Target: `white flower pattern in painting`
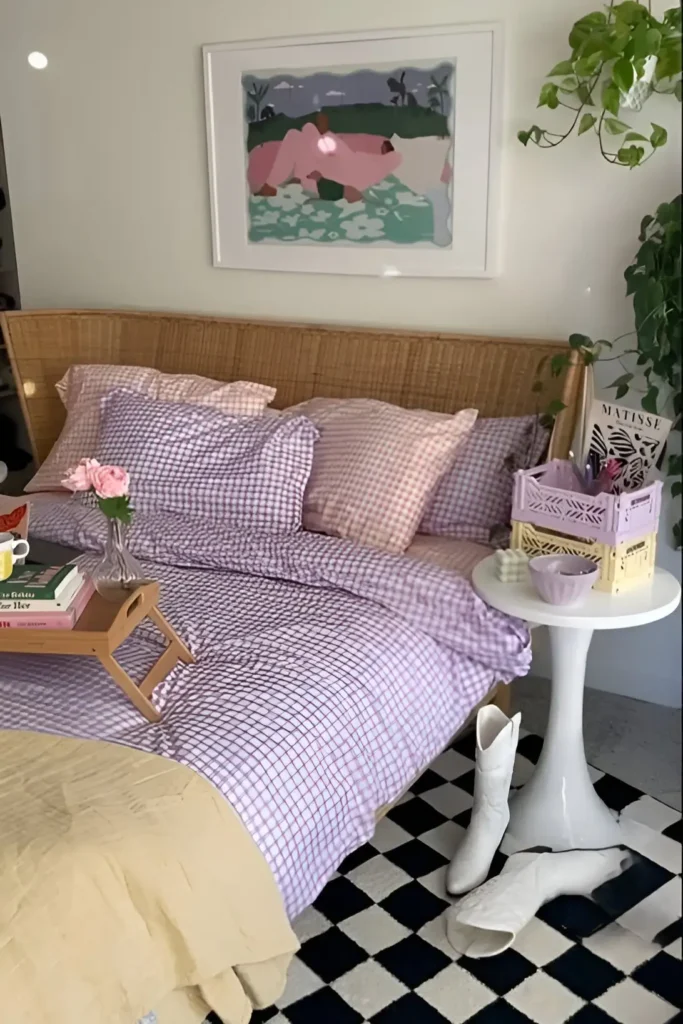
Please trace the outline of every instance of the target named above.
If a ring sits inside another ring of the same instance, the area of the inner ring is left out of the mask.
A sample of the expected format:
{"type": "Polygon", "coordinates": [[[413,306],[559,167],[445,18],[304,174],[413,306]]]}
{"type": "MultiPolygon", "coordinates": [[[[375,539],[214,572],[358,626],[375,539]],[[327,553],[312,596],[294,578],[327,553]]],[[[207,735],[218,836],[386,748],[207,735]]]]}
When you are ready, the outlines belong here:
{"type": "Polygon", "coordinates": [[[433,208],[430,200],[407,189],[392,176],[365,191],[363,198],[352,202],[344,198],[329,200],[314,198],[297,183],[291,183],[279,189],[276,196],[268,197],[250,196],[250,241],[255,243],[273,241],[304,244],[331,244],[350,246],[374,244],[395,245],[433,240],[433,208]]]}
{"type": "Polygon", "coordinates": [[[252,220],[253,224],[260,226],[277,223],[280,216],[279,211],[275,210],[267,210],[263,212],[253,215],[252,220]]]}
{"type": "Polygon", "coordinates": [[[396,193],[396,199],[399,205],[404,205],[422,207],[429,205],[429,201],[425,197],[409,191],[401,191],[396,193]]]}
{"type": "Polygon", "coordinates": [[[364,238],[378,238],[383,236],[384,232],[383,220],[379,217],[370,217],[366,214],[360,214],[352,218],[348,218],[343,221],[341,226],[346,233],[348,238],[354,240],[358,240],[364,238]]]}

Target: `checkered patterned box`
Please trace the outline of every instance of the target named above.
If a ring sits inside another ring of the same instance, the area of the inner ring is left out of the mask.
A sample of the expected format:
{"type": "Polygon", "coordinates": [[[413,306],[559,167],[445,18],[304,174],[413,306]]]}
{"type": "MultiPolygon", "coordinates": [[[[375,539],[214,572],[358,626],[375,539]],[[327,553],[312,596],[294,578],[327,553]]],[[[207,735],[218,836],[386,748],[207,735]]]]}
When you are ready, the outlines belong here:
{"type": "Polygon", "coordinates": [[[517,471],[514,479],[512,520],[583,539],[614,546],[657,532],[661,501],[662,483],[658,481],[628,493],[591,496],[584,494],[580,476],[572,461],[553,460],[533,469],[517,471]]]}

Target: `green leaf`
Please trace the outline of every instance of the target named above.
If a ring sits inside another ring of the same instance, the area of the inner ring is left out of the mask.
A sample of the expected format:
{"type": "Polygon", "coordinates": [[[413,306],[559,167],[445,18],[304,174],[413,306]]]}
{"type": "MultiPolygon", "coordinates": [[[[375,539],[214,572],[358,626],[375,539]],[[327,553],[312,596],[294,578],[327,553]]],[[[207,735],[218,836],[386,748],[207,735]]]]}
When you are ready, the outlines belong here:
{"type": "Polygon", "coordinates": [[[582,334],[574,333],[569,337],[568,341],[570,348],[574,350],[578,350],[584,348],[593,348],[593,341],[587,336],[582,334]]]}
{"type": "Polygon", "coordinates": [[[653,130],[650,138],[650,142],[654,149],[665,145],[668,138],[667,130],[661,126],[651,122],[651,125],[653,130]]]}
{"type": "Polygon", "coordinates": [[[618,150],[617,157],[620,163],[632,168],[638,165],[644,156],[644,151],[643,147],[639,147],[632,145],[627,147],[623,147],[618,150]]]}
{"type": "Polygon", "coordinates": [[[130,501],[128,497],[117,497],[115,498],[98,498],[98,505],[102,512],[108,517],[114,519],[118,519],[127,524],[131,521],[132,508],[130,506],[130,501]]]}
{"type": "Polygon", "coordinates": [[[563,370],[565,370],[569,364],[569,352],[563,352],[558,355],[552,357],[550,361],[550,373],[552,377],[559,377],[563,370]]]}
{"type": "Polygon", "coordinates": [[[552,69],[545,77],[560,77],[566,75],[572,74],[574,68],[571,60],[564,60],[555,65],[552,69]]]}
{"type": "Polygon", "coordinates": [[[679,38],[671,44],[668,40],[661,46],[655,71],[655,80],[658,82],[664,79],[672,78],[681,73],[681,42],[679,38]]]}
{"type": "Polygon", "coordinates": [[[635,75],[634,69],[630,59],[623,57],[616,61],[612,69],[612,80],[622,92],[627,93],[633,84],[635,75]]]}
{"type": "Polygon", "coordinates": [[[619,135],[629,131],[630,126],[623,122],[615,118],[606,118],[602,121],[606,131],[611,135],[619,135]]]}
{"type": "Polygon", "coordinates": [[[635,24],[648,14],[647,8],[634,0],[624,0],[624,2],[615,5],[612,9],[614,14],[620,19],[630,25],[635,24]]]}
{"type": "Polygon", "coordinates": [[[675,97],[679,102],[683,102],[683,80],[679,80],[675,85],[674,92],[675,97]]]}
{"type": "Polygon", "coordinates": [[[577,92],[577,97],[583,105],[589,106],[593,106],[595,105],[593,101],[591,88],[584,83],[580,83],[577,92]]]}
{"type": "Polygon", "coordinates": [[[611,384],[607,386],[610,388],[618,388],[622,386],[628,386],[633,379],[635,374],[629,372],[622,375],[611,384]]]}
{"type": "Polygon", "coordinates": [[[655,415],[658,415],[657,403],[657,399],[659,395],[659,388],[654,385],[650,385],[647,394],[642,398],[641,405],[645,411],[655,415]]]}
{"type": "Polygon", "coordinates": [[[587,131],[591,129],[596,122],[596,117],[590,113],[585,113],[581,118],[578,131],[578,135],[582,135],[587,131]]]}
{"type": "Polygon", "coordinates": [[[579,83],[577,77],[572,75],[563,79],[559,86],[560,91],[564,93],[572,93],[577,90],[579,83]]]}
{"type": "Polygon", "coordinates": [[[558,86],[553,83],[545,83],[541,89],[537,106],[547,106],[551,109],[555,109],[559,105],[558,92],[558,86]]]}
{"type": "Polygon", "coordinates": [[[556,400],[551,401],[545,411],[548,417],[555,417],[567,407],[565,403],[558,399],[554,399],[556,400]]]}
{"type": "Polygon", "coordinates": [[[683,484],[679,481],[675,481],[671,487],[671,493],[673,497],[677,497],[683,493],[683,484]]]}
{"type": "Polygon", "coordinates": [[[542,129],[538,125],[533,125],[531,129],[531,134],[535,142],[539,143],[542,137],[543,133],[542,129]]]}
{"type": "Polygon", "coordinates": [[[647,141],[646,137],[639,133],[630,131],[626,134],[625,139],[626,142],[633,141],[647,141]]]}
{"type": "Polygon", "coordinates": [[[683,455],[677,453],[669,456],[668,463],[668,475],[679,476],[683,474],[683,455]]]}
{"type": "Polygon", "coordinates": [[[617,388],[615,398],[617,401],[624,397],[627,394],[629,389],[627,385],[621,385],[617,388]]]}
{"type": "MultiPolygon", "coordinates": [[[[642,54],[642,56],[646,56],[655,55],[659,53],[662,40],[662,36],[660,31],[654,28],[649,28],[645,35],[644,46],[647,46],[647,53],[642,54]]],[[[636,56],[641,56],[640,54],[636,54],[636,56]]]]}
{"type": "Polygon", "coordinates": [[[525,146],[526,146],[531,136],[531,131],[518,131],[517,136],[518,140],[525,146]]]}
{"type": "Polygon", "coordinates": [[[587,56],[582,56],[575,64],[573,69],[575,74],[581,77],[589,77],[593,75],[599,66],[602,60],[602,54],[599,50],[587,56]]]}
{"type": "Polygon", "coordinates": [[[574,50],[579,48],[590,36],[597,29],[604,28],[607,22],[606,14],[601,11],[595,11],[582,18],[574,24],[569,36],[569,44],[574,50]]]}
{"type": "Polygon", "coordinates": [[[619,89],[612,81],[604,87],[602,94],[602,105],[604,109],[616,117],[619,113],[620,99],[620,94],[619,89]]]}

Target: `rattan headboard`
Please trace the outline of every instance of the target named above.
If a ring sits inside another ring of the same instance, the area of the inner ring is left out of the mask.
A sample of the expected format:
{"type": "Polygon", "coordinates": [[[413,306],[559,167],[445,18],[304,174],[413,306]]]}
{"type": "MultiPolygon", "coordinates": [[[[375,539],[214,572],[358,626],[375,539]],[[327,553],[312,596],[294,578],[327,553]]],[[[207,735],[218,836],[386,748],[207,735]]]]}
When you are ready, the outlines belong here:
{"type": "MultiPolygon", "coordinates": [[[[66,412],[53,386],[73,363],[133,364],[227,380],[248,379],[277,386],[276,406],[283,408],[314,396],[377,398],[400,405],[451,413],[466,407],[478,407],[481,416],[512,416],[538,411],[540,397],[531,390],[539,360],[563,350],[563,343],[555,342],[436,333],[254,321],[177,314],[121,311],[17,311],[0,315],[0,322],[19,390],[35,457],[40,461],[48,454],[62,427],[66,412]]],[[[561,379],[550,379],[541,399],[544,407],[551,398],[562,398],[567,408],[558,418],[553,438],[553,455],[566,456],[571,441],[580,403],[583,370],[576,362],[561,379]]]]}

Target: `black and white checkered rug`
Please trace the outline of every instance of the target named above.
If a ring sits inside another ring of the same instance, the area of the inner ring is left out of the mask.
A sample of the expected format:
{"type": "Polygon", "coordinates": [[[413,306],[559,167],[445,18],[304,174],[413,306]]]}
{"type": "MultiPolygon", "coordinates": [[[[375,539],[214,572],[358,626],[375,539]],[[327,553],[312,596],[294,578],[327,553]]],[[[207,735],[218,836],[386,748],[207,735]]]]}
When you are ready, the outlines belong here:
{"type": "MultiPolygon", "coordinates": [[[[663,1024],[676,1018],[683,991],[681,961],[681,814],[613,777],[590,769],[597,791],[609,806],[619,813],[635,860],[626,872],[597,891],[594,899],[563,896],[544,906],[518,938],[513,948],[492,959],[471,959],[457,955],[445,939],[444,912],[452,903],[445,890],[445,868],[469,820],[474,778],[474,735],[470,734],[440,756],[378,827],[372,841],[348,857],[313,905],[293,925],[302,945],[291,967],[287,990],[276,1008],[255,1013],[251,1024],[524,1024],[663,1024]]],[[[541,738],[521,732],[513,785],[520,786],[529,777],[541,749],[541,738]]],[[[506,857],[497,853],[491,874],[501,869],[506,857]]]]}

